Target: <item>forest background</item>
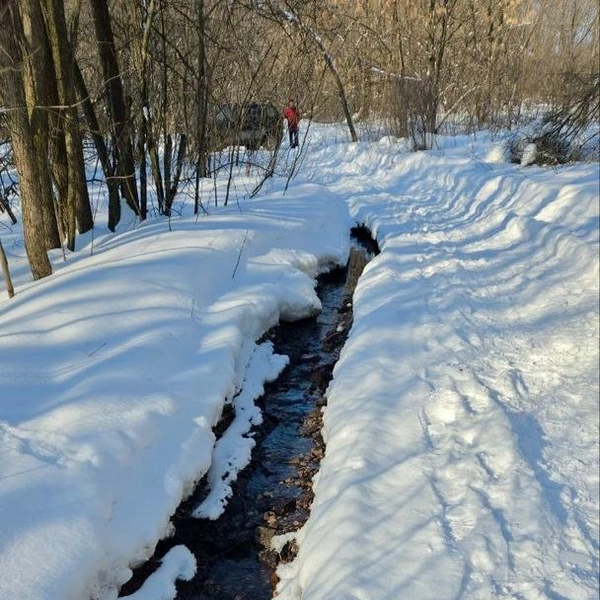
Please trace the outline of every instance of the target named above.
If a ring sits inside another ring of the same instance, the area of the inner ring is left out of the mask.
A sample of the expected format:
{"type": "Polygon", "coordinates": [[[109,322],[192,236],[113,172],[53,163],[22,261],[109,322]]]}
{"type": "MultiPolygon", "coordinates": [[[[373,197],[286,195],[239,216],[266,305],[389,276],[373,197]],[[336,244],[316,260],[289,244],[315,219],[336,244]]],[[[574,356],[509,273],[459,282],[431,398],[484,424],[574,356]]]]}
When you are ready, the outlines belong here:
{"type": "MultiPolygon", "coordinates": [[[[293,96],[303,111],[306,126],[312,121],[346,121],[350,140],[358,141],[356,122],[382,122],[390,135],[409,138],[415,150],[430,148],[435,133],[452,126],[468,132],[484,128],[517,128],[524,116],[539,115],[538,160],[548,163],[575,160],[584,141],[579,134],[592,122],[598,123],[599,57],[599,8],[596,0],[151,0],[0,0],[0,130],[3,140],[0,167],[0,210],[13,214],[12,206],[19,198],[27,255],[34,280],[52,273],[47,251],[62,247],[65,253],[75,248],[76,236],[95,226],[86,177],[86,160],[93,160],[109,194],[108,228],[114,231],[121,217],[122,200],[142,219],[157,213],[170,217],[174,199],[184,179],[195,181],[195,210],[200,212],[210,199],[201,198],[199,181],[235,163],[236,148],[229,148],[229,160],[216,162],[210,158],[225,145],[214,125],[218,107],[254,101],[282,106],[293,96]],[[18,182],[11,177],[13,164],[18,169],[18,182]]],[[[276,168],[277,146],[265,177],[276,168]]]]}

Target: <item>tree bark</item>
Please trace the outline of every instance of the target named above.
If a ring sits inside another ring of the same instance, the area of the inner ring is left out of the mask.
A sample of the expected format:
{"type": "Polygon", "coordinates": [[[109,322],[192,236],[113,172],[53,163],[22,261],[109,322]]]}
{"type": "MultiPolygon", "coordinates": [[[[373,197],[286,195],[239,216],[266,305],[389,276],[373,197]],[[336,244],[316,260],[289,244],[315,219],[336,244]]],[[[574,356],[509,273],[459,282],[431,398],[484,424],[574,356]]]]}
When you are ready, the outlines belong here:
{"type": "Polygon", "coordinates": [[[71,251],[75,249],[75,227],[82,234],[94,226],[86,179],[81,136],[78,123],[78,114],[75,104],[75,97],[74,59],[71,45],[68,35],[63,3],[58,0],[44,0],[44,18],[50,44],[56,77],[64,135],[67,164],[67,200],[69,217],[67,235],[67,245],[71,251]]]}
{"type": "Polygon", "coordinates": [[[25,247],[31,271],[35,280],[51,274],[52,270],[47,253],[43,205],[49,201],[44,197],[41,182],[39,164],[35,147],[33,131],[26,105],[25,91],[23,83],[23,64],[19,52],[19,40],[23,40],[22,22],[15,6],[5,0],[0,0],[0,72],[3,100],[8,109],[6,119],[12,142],[15,162],[20,178],[20,192],[23,220],[23,228],[25,247]]]}
{"type": "Polygon", "coordinates": [[[14,40],[20,44],[16,51],[21,55],[22,65],[21,77],[24,94],[24,107],[26,107],[34,145],[41,192],[39,202],[43,217],[45,241],[47,249],[61,247],[60,216],[56,206],[49,157],[49,150],[54,131],[59,129],[59,120],[54,112],[45,107],[56,105],[57,100],[53,66],[40,6],[37,0],[23,0],[15,11],[15,18],[19,19],[14,33],[19,36],[14,40]]]}
{"type": "Polygon", "coordinates": [[[74,69],[75,85],[80,103],[81,103],[84,115],[102,167],[109,197],[108,216],[108,226],[109,230],[114,232],[121,216],[121,208],[119,190],[119,183],[114,174],[114,169],[111,163],[107,146],[104,138],[101,133],[95,110],[82,74],[78,64],[74,61],[74,69]]]}
{"type": "MultiPolygon", "coordinates": [[[[198,170],[198,176],[202,178],[207,177],[207,159],[208,155],[207,140],[208,89],[208,84],[206,64],[206,49],[205,45],[206,27],[206,21],[204,11],[204,0],[196,0],[197,20],[198,46],[198,64],[197,105],[197,119],[196,128],[198,160],[197,166],[198,170]]],[[[198,210],[198,201],[196,196],[195,205],[195,214],[198,210]]]]}
{"type": "Polygon", "coordinates": [[[115,171],[120,180],[121,192],[129,205],[139,216],[140,212],[133,156],[133,149],[127,116],[122,80],[120,74],[107,0],[90,0],[92,10],[98,50],[101,61],[107,96],[108,112],[111,120],[113,139],[115,147],[115,171]]]}
{"type": "Polygon", "coordinates": [[[331,55],[323,45],[319,38],[315,36],[314,42],[319,46],[323,53],[324,58],[327,65],[334,78],[344,115],[348,126],[352,142],[358,142],[358,136],[355,129],[351,112],[347,100],[344,85],[338,70],[331,55]]]}
{"type": "Polygon", "coordinates": [[[175,165],[175,172],[172,177],[166,190],[167,195],[166,198],[165,214],[170,216],[174,199],[177,193],[180,180],[187,151],[187,137],[185,134],[181,134],[179,140],[175,165]]]}
{"type": "Polygon", "coordinates": [[[150,40],[150,35],[156,11],[156,0],[151,0],[147,3],[132,6],[134,21],[143,24],[142,34],[135,42],[133,55],[140,84],[139,98],[140,118],[137,133],[137,157],[139,161],[140,215],[142,219],[147,218],[148,201],[147,190],[147,152],[149,133],[149,123],[151,116],[149,96],[148,51],[150,40]]]}

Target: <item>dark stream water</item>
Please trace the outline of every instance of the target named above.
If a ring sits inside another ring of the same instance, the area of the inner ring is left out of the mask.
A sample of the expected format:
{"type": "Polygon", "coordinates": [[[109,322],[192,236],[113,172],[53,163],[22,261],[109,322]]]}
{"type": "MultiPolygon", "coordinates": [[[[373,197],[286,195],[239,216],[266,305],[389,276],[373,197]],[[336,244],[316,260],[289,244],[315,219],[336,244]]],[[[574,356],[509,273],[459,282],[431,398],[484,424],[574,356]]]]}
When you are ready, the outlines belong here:
{"type": "MultiPolygon", "coordinates": [[[[269,548],[272,536],[297,530],[307,519],[312,501],[312,480],[324,451],[321,435],[321,408],[325,402],[324,394],[331,378],[331,374],[352,323],[351,297],[358,277],[375,248],[364,247],[370,240],[367,234],[362,244],[354,241],[362,232],[353,229],[353,247],[348,266],[320,277],[317,290],[324,309],[316,317],[292,323],[281,323],[264,336],[273,342],[276,353],[290,356],[289,364],[276,381],[267,385],[263,397],[257,401],[263,413],[263,423],[253,434],[256,441],[251,463],[240,473],[233,487],[233,494],[223,515],[215,521],[192,518],[191,513],[207,493],[204,480],[200,481],[193,495],[180,506],[172,519],[175,535],[158,543],[154,557],[136,571],[132,579],[121,591],[122,595],[133,593],[157,566],[162,556],[173,546],[184,543],[195,556],[198,568],[194,580],[177,582],[178,600],[271,600],[275,583],[275,568],[280,562],[292,560],[296,550],[292,541],[278,553],[269,548]]],[[[221,431],[225,430],[232,415],[225,412],[220,425],[221,431]]]]}

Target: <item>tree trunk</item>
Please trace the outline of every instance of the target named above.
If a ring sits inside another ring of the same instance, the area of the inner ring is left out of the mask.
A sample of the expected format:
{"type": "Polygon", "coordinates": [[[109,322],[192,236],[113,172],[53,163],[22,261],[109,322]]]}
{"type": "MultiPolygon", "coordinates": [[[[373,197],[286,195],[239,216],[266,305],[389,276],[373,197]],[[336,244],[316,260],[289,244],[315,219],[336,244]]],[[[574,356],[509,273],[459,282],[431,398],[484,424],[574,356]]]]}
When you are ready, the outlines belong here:
{"type": "MultiPolygon", "coordinates": [[[[207,140],[208,89],[208,85],[206,67],[206,50],[205,43],[206,29],[206,24],[204,12],[204,0],[196,0],[197,20],[198,48],[198,64],[197,105],[197,119],[196,128],[198,161],[197,165],[199,177],[203,178],[207,176],[207,159],[208,155],[207,140]]],[[[196,190],[195,209],[195,215],[198,211],[198,190],[196,190]]]]}
{"type": "Polygon", "coordinates": [[[349,130],[352,142],[357,142],[358,138],[350,109],[348,103],[344,85],[338,69],[335,63],[334,58],[319,33],[312,28],[303,23],[297,14],[289,11],[285,11],[275,5],[271,5],[270,8],[281,23],[290,23],[305,35],[319,50],[322,54],[326,65],[333,77],[336,87],[342,108],[349,130]]]}
{"type": "Polygon", "coordinates": [[[115,170],[120,182],[122,195],[135,213],[140,214],[133,156],[133,148],[130,134],[122,82],[119,69],[107,0],[89,0],[92,8],[98,50],[102,66],[107,96],[108,111],[111,122],[115,147],[115,170]]]}
{"type": "Polygon", "coordinates": [[[16,164],[20,179],[20,196],[22,205],[24,238],[26,251],[34,280],[51,274],[52,270],[46,250],[44,224],[44,214],[39,200],[42,195],[38,165],[30,125],[26,116],[23,111],[14,111],[8,118],[16,164]]]}
{"type": "MultiPolygon", "coordinates": [[[[139,162],[139,181],[140,203],[140,216],[143,220],[147,218],[147,209],[148,205],[147,196],[148,189],[147,182],[147,157],[146,153],[147,125],[145,117],[142,113],[142,117],[138,133],[137,150],[137,154],[139,162]]],[[[141,95],[145,95],[143,91],[141,95]]]]}
{"type": "Polygon", "coordinates": [[[63,3],[58,0],[44,0],[44,17],[52,54],[64,127],[65,144],[68,176],[68,193],[67,200],[70,216],[67,233],[67,244],[70,250],[75,250],[75,225],[81,234],[93,228],[93,220],[87,187],[81,137],[78,122],[78,114],[75,104],[74,75],[74,58],[68,35],[63,3]]]}
{"type": "Polygon", "coordinates": [[[169,93],[169,76],[168,67],[167,44],[165,25],[165,4],[164,0],[159,0],[160,12],[160,23],[162,58],[161,80],[162,96],[161,127],[163,145],[163,169],[162,173],[164,189],[164,204],[163,211],[166,216],[171,216],[171,211],[172,201],[169,196],[171,187],[171,176],[173,157],[172,153],[173,143],[173,139],[169,126],[169,106],[170,102],[169,93]]]}
{"type": "Polygon", "coordinates": [[[427,53],[429,62],[425,92],[425,104],[424,119],[426,134],[437,134],[437,118],[440,105],[444,59],[450,36],[450,21],[456,0],[444,0],[441,6],[434,0],[430,0],[429,13],[429,32],[427,48],[427,53]]]}
{"type": "Polygon", "coordinates": [[[164,213],[165,203],[165,195],[161,169],[160,166],[159,156],[154,124],[153,118],[149,115],[147,122],[147,142],[150,161],[151,171],[156,190],[158,207],[161,214],[164,213]]]}
{"type": "Polygon", "coordinates": [[[39,201],[43,217],[46,249],[61,247],[60,218],[55,206],[49,157],[49,142],[53,136],[52,132],[57,128],[58,120],[55,113],[44,107],[56,105],[57,101],[53,65],[40,7],[37,0],[24,0],[19,5],[19,14],[15,13],[15,18],[19,18],[18,30],[22,67],[21,78],[31,131],[40,180],[41,195],[39,201]]]}
{"type": "Polygon", "coordinates": [[[11,278],[7,258],[0,239],[0,263],[2,270],[5,282],[7,293],[10,300],[14,296],[14,289],[11,278]]]}
{"type": "Polygon", "coordinates": [[[109,153],[106,144],[105,140],[101,133],[100,128],[90,96],[82,74],[78,64],[74,60],[74,70],[75,84],[77,91],[79,100],[82,106],[84,115],[86,119],[103,171],[108,192],[109,199],[108,214],[108,226],[109,230],[114,232],[121,216],[121,209],[118,180],[115,176],[113,166],[110,161],[109,153]]]}
{"type": "Polygon", "coordinates": [[[395,107],[396,117],[396,136],[406,139],[409,135],[409,128],[408,124],[410,112],[410,100],[405,78],[406,76],[405,53],[398,6],[398,1],[395,0],[392,12],[392,19],[394,26],[394,44],[396,52],[394,64],[396,77],[392,81],[391,85],[395,107]]]}
{"type": "Polygon", "coordinates": [[[325,61],[334,78],[345,118],[350,132],[352,142],[358,142],[358,136],[355,129],[351,112],[347,100],[343,83],[331,55],[324,47],[319,39],[315,38],[315,42],[322,50],[325,61]]]}
{"type": "Polygon", "coordinates": [[[25,247],[33,277],[37,279],[50,275],[52,270],[46,250],[46,238],[44,226],[44,204],[53,201],[42,196],[48,191],[42,189],[39,165],[34,140],[33,132],[26,106],[25,90],[23,83],[23,64],[19,55],[19,47],[22,47],[23,35],[22,23],[15,6],[5,0],[0,0],[0,73],[3,99],[9,110],[6,115],[6,119],[11,138],[16,166],[20,177],[20,189],[25,247]]]}
{"type": "Polygon", "coordinates": [[[142,219],[147,219],[147,157],[148,137],[150,113],[148,70],[148,50],[152,26],[156,10],[156,0],[148,0],[150,2],[132,6],[134,20],[143,24],[142,34],[138,44],[133,46],[135,50],[133,54],[136,64],[137,73],[140,81],[139,104],[141,111],[139,125],[137,133],[137,157],[139,161],[139,171],[140,215],[142,219]]]}
{"type": "Polygon", "coordinates": [[[181,133],[177,151],[175,167],[175,172],[169,186],[166,190],[167,194],[166,201],[166,214],[170,216],[173,203],[175,196],[176,196],[182,172],[187,150],[187,136],[181,133]]]}

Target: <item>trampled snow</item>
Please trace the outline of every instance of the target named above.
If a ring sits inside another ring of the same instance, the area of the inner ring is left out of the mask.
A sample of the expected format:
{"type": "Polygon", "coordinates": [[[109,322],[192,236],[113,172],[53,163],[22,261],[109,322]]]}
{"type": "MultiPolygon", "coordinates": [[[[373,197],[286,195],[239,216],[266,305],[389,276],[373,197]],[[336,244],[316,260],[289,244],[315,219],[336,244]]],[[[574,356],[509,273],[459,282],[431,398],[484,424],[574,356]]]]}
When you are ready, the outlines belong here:
{"type": "MultiPolygon", "coordinates": [[[[324,412],[326,454],[314,483],[315,498],[310,518],[298,534],[299,554],[292,563],[279,567],[278,599],[293,600],[593,599],[598,597],[599,487],[598,164],[576,164],[553,169],[512,165],[503,161],[502,140],[491,136],[440,138],[434,152],[409,153],[401,140],[348,143],[342,128],[313,126],[298,174],[283,195],[286,173],[268,182],[256,199],[247,197],[260,174],[237,174],[238,200],[196,219],[183,199],[180,218],[151,220],[109,235],[99,223],[94,239],[83,237],[74,256],[52,255],[56,274],[35,283],[28,280],[19,228],[0,229],[18,294],[0,305],[0,599],[114,599],[136,563],[151,554],[157,541],[170,532],[169,518],[195,481],[207,473],[213,490],[196,514],[217,519],[230,493],[230,478],[248,462],[253,443],[251,430],[262,418],[254,403],[266,381],[275,379],[287,361],[259,338],[281,318],[293,320],[320,310],[313,278],[348,258],[350,225],[366,223],[378,241],[382,252],[367,265],[354,294],[354,324],[333,375],[324,412]],[[216,446],[212,431],[225,402],[238,402],[238,419],[216,446]]],[[[174,598],[174,579],[192,577],[196,565],[187,548],[176,547],[133,599],[174,598]]]]}

